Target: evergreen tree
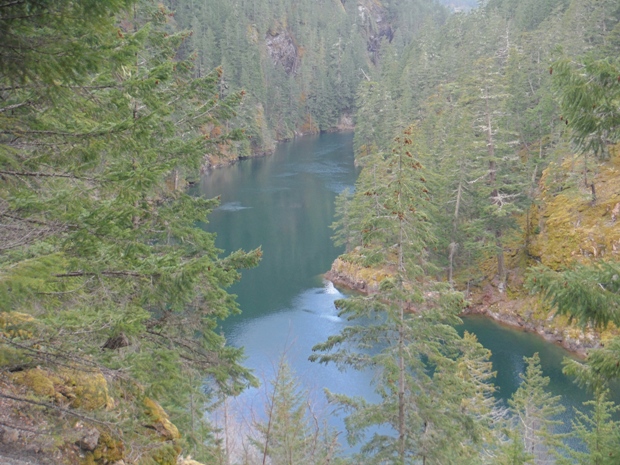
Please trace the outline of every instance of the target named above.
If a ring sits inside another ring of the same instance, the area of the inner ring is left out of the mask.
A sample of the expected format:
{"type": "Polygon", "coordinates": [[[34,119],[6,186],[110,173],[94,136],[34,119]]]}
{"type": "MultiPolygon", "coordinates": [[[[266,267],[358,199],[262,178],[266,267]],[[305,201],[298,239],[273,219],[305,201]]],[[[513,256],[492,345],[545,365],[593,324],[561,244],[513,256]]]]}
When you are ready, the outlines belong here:
{"type": "Polygon", "coordinates": [[[608,400],[609,391],[601,391],[596,394],[595,399],[584,404],[591,407],[591,413],[577,412],[577,418],[573,423],[572,435],[587,449],[566,449],[568,457],[563,454],[559,456],[557,461],[558,465],[576,464],[581,465],[610,465],[618,463],[620,452],[620,422],[613,420],[613,416],[620,408],[608,400]]]}
{"type": "MultiPolygon", "coordinates": [[[[620,324],[620,269],[615,262],[601,262],[591,265],[578,265],[566,271],[554,271],[542,266],[532,267],[525,284],[531,291],[541,293],[543,298],[560,314],[567,315],[575,320],[582,326],[592,325],[598,328],[605,328],[609,323],[620,324]]],[[[565,370],[576,376],[581,383],[600,389],[611,379],[620,378],[620,338],[615,337],[603,347],[590,351],[585,364],[571,360],[567,361],[565,370]]]]}
{"type": "Polygon", "coordinates": [[[392,270],[392,277],[384,280],[378,294],[366,297],[355,297],[337,302],[341,315],[355,323],[313,349],[324,354],[314,354],[310,359],[324,363],[333,362],[342,368],[371,369],[376,373],[375,388],[381,399],[377,404],[340,395],[331,395],[331,399],[351,412],[346,421],[350,444],[363,442],[362,457],[369,463],[408,463],[412,460],[422,460],[428,463],[456,463],[464,457],[473,457],[484,436],[484,415],[489,411],[488,396],[490,389],[486,383],[489,376],[488,357],[473,338],[462,340],[451,325],[456,321],[455,314],[462,304],[462,296],[423,277],[428,266],[426,250],[432,239],[425,209],[429,199],[422,166],[418,160],[423,152],[418,130],[410,126],[396,140],[392,152],[384,158],[377,156],[363,169],[381,177],[381,182],[366,190],[361,177],[354,197],[369,199],[378,212],[362,218],[364,241],[363,254],[371,250],[378,264],[392,270]],[[380,433],[372,430],[381,425],[387,426],[391,433],[380,433]],[[368,440],[365,434],[370,431],[372,435],[368,440]]]}
{"type": "Polygon", "coordinates": [[[282,356],[272,383],[272,389],[268,396],[266,407],[266,419],[256,425],[259,435],[252,440],[255,447],[259,450],[262,464],[269,463],[275,465],[294,465],[299,464],[326,465],[332,463],[338,463],[339,446],[336,432],[328,426],[310,409],[308,393],[301,389],[288,364],[282,356]]]}
{"type": "MultiPolygon", "coordinates": [[[[224,290],[240,277],[238,269],[256,265],[261,253],[237,251],[226,257],[214,246],[214,236],[196,227],[218,201],[191,197],[182,191],[182,177],[197,172],[207,154],[214,155],[235,133],[212,131],[232,116],[241,96],[235,93],[223,100],[219,97],[220,70],[196,78],[191,60],[173,59],[187,33],[175,31],[169,12],[163,6],[147,1],[135,5],[132,11],[121,11],[129,2],[18,2],[7,5],[3,29],[17,41],[39,43],[40,47],[23,49],[28,56],[13,57],[3,65],[0,77],[3,101],[9,103],[0,116],[0,210],[1,214],[0,287],[2,312],[25,312],[35,317],[41,329],[36,338],[22,342],[21,368],[63,360],[63,354],[73,354],[78,367],[84,362],[128,377],[144,394],[154,397],[171,410],[173,421],[189,428],[189,417],[204,404],[190,400],[204,397],[201,392],[206,384],[211,396],[238,392],[255,379],[240,363],[242,350],[226,346],[224,337],[216,331],[219,321],[238,309],[233,297],[224,290]],[[24,60],[19,70],[9,61],[24,60]]],[[[140,440],[129,415],[116,421],[134,439],[140,440]]],[[[202,437],[193,441],[203,451],[202,437]]]]}
{"type": "MultiPolygon", "coordinates": [[[[620,73],[620,66],[611,58],[600,60],[586,59],[584,63],[577,68],[573,64],[571,60],[565,58],[555,62],[553,66],[554,81],[559,97],[562,113],[562,117],[570,129],[572,140],[583,154],[584,158],[584,183],[590,187],[587,175],[588,169],[588,155],[591,153],[600,159],[605,159],[609,158],[607,146],[620,140],[620,114],[617,103],[620,98],[620,83],[617,78],[620,73]]],[[[595,196],[593,187],[593,201],[595,196]]]]}
{"type": "Polygon", "coordinates": [[[510,458],[507,463],[532,463],[537,465],[556,462],[553,454],[559,445],[559,438],[554,432],[554,427],[562,422],[555,419],[565,409],[559,403],[559,396],[553,396],[545,391],[549,383],[549,378],[543,376],[540,364],[540,359],[537,353],[530,358],[525,357],[526,366],[525,373],[520,375],[522,382],[520,386],[509,401],[510,410],[513,417],[512,429],[517,432],[512,434],[511,443],[505,450],[510,458]],[[522,462],[526,457],[530,457],[528,461],[522,462]]]}

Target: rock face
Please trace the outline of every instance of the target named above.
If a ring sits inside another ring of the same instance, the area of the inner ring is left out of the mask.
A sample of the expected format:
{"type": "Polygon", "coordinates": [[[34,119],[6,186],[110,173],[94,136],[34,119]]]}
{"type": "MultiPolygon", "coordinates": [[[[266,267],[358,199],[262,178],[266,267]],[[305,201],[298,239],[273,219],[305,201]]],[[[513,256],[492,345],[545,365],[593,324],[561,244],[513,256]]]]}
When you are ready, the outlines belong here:
{"type": "Polygon", "coordinates": [[[86,432],[77,442],[78,447],[86,451],[94,451],[97,447],[100,435],[100,433],[97,429],[93,428],[86,432]]]}
{"type": "Polygon", "coordinates": [[[300,59],[297,47],[291,34],[285,30],[269,30],[265,37],[265,42],[270,57],[275,66],[282,66],[287,74],[290,75],[296,73],[300,63],[300,59]]]}
{"type": "Polygon", "coordinates": [[[529,332],[537,334],[549,342],[557,344],[572,352],[584,356],[587,349],[599,347],[601,338],[595,331],[583,331],[569,323],[565,317],[556,317],[545,309],[540,309],[540,304],[535,297],[531,296],[518,299],[508,299],[505,293],[500,293],[493,285],[487,285],[481,292],[472,296],[471,303],[464,311],[463,315],[484,315],[502,324],[529,332]]]}
{"type": "Polygon", "coordinates": [[[373,62],[377,65],[381,42],[384,38],[390,42],[392,41],[394,34],[392,26],[388,20],[388,12],[380,3],[373,1],[361,1],[358,6],[358,11],[359,19],[367,41],[367,49],[373,62]]]}
{"type": "Polygon", "coordinates": [[[345,260],[341,258],[337,258],[333,263],[331,268],[324,277],[336,285],[360,292],[366,294],[370,294],[378,292],[381,281],[390,275],[386,270],[379,270],[362,266],[345,260]]]}

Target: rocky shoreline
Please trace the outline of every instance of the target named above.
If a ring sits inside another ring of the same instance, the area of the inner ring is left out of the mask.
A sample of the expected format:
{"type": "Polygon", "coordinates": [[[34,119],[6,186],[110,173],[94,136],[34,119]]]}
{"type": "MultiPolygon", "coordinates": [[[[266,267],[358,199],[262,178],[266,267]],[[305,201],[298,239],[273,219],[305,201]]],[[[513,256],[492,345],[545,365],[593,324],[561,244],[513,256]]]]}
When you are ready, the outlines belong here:
{"type": "MultiPolygon", "coordinates": [[[[490,318],[504,326],[536,334],[549,342],[560,346],[579,357],[585,357],[588,349],[600,347],[601,341],[600,335],[593,331],[584,332],[551,314],[542,315],[535,311],[538,304],[534,297],[528,297],[521,299],[509,299],[505,293],[500,293],[495,287],[488,285],[484,289],[472,292],[469,296],[470,303],[463,312],[461,316],[478,315],[490,318]]],[[[363,276],[362,268],[338,258],[334,262],[331,269],[323,276],[337,287],[365,294],[370,294],[378,292],[380,279],[385,274],[374,274],[366,273],[370,278],[363,276]]]]}

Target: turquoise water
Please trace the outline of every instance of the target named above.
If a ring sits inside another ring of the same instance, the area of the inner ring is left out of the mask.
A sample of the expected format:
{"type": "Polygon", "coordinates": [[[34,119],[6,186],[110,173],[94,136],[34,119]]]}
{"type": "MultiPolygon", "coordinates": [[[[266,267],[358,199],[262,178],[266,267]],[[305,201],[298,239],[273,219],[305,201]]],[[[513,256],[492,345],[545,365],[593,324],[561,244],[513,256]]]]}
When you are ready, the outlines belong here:
{"type": "MultiPolygon", "coordinates": [[[[307,360],[312,346],[339,332],[346,323],[338,318],[333,302],[345,295],[321,278],[341,251],[333,246],[330,239],[335,196],[345,188],[353,186],[357,175],[353,162],[352,134],[326,134],[281,144],[274,156],[242,161],[231,167],[213,171],[202,179],[199,192],[208,197],[221,196],[221,207],[210,216],[209,230],[217,233],[217,245],[227,251],[262,247],[264,255],[260,267],[243,272],[242,280],[230,290],[237,295],[242,313],[224,322],[223,329],[231,344],[245,347],[247,358],[246,365],[252,368],[259,377],[269,377],[283,350],[304,385],[320,400],[323,387],[336,392],[373,398],[370,374],[351,371],[343,373],[331,366],[318,365],[307,360]]],[[[520,372],[524,369],[523,357],[539,352],[545,375],[551,377],[550,391],[562,396],[567,410],[563,417],[566,422],[572,417],[572,406],[579,407],[589,397],[561,372],[561,363],[567,352],[535,335],[507,328],[481,317],[468,317],[460,329],[475,333],[482,344],[493,352],[492,360],[497,374],[498,397],[505,400],[518,388],[520,372]]],[[[244,393],[245,402],[263,402],[257,389],[244,393]]]]}

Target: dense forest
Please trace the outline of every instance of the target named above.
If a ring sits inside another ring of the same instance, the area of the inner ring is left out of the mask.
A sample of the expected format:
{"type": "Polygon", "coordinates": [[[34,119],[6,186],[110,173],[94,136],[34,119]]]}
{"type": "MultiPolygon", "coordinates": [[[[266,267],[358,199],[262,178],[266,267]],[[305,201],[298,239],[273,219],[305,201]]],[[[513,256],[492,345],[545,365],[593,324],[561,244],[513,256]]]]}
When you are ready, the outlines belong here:
{"type": "Polygon", "coordinates": [[[474,289],[485,284],[499,295],[532,292],[545,310],[591,330],[620,327],[619,202],[612,178],[602,178],[603,167],[615,173],[620,154],[620,4],[615,0],[359,1],[221,0],[19,0],[0,3],[0,451],[38,463],[131,464],[329,464],[619,464],[620,424],[608,390],[620,376],[620,337],[610,336],[582,361],[567,361],[564,370],[594,393],[567,437],[556,433],[558,399],[549,394],[537,355],[527,359],[520,387],[505,407],[495,399],[490,354],[470,333],[460,337],[454,326],[474,289]],[[226,289],[260,261],[262,249],[224,254],[215,247],[214,235],[196,227],[219,202],[188,195],[187,186],[204,169],[242,157],[271,152],[276,142],[304,134],[355,128],[355,161],[362,169],[353,193],[346,191],[337,199],[334,241],[346,249],[339,262],[382,275],[374,291],[336,303],[351,326],[316,346],[310,359],[344,368],[376,371],[378,403],[328,392],[328,402],[346,412],[347,440],[355,452],[342,454],[342,435],[317,418],[283,356],[264,411],[234,454],[206,414],[258,381],[242,364],[243,350],[227,345],[218,323],[239,309],[226,289]],[[561,210],[579,209],[581,221],[603,217],[604,227],[587,231],[588,246],[556,225],[558,239],[541,221],[553,199],[562,199],[561,210]],[[559,258],[548,244],[553,237],[582,252],[569,259],[559,258]]]}

